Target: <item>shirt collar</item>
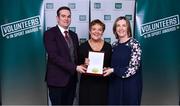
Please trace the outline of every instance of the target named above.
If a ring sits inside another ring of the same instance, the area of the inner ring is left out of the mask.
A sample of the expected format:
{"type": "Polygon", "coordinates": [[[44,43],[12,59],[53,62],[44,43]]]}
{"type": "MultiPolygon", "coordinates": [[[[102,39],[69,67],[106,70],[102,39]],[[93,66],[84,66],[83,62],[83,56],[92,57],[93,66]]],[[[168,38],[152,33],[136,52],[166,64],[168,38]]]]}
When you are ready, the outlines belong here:
{"type": "Polygon", "coordinates": [[[64,31],[68,31],[69,29],[70,28],[66,29],[62,28],[59,24],[58,27],[63,35],[64,36],[65,36],[64,31]]]}

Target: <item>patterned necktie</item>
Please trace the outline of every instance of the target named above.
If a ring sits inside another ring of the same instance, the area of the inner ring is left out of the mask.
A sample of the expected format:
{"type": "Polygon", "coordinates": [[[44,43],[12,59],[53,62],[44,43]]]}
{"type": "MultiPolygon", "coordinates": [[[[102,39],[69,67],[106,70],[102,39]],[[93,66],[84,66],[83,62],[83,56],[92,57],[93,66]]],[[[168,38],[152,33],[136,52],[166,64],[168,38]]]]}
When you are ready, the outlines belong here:
{"type": "Polygon", "coordinates": [[[70,41],[68,40],[70,40],[68,35],[68,31],[64,31],[65,37],[64,37],[67,43],[69,44],[70,41]]]}
{"type": "Polygon", "coordinates": [[[68,33],[68,31],[64,31],[65,35],[65,39],[67,43],[69,50],[72,62],[76,61],[75,60],[74,47],[71,39],[68,33]]]}

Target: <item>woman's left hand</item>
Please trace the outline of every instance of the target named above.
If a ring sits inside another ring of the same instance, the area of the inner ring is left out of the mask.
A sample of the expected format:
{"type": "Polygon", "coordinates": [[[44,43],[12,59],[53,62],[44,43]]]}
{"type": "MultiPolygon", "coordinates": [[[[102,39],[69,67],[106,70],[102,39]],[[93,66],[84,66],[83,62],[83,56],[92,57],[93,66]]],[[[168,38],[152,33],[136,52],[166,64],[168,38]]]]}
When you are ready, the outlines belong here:
{"type": "Polygon", "coordinates": [[[113,73],[113,68],[106,68],[106,67],[102,70],[104,70],[103,73],[104,78],[105,77],[111,75],[109,74],[113,73]]]}

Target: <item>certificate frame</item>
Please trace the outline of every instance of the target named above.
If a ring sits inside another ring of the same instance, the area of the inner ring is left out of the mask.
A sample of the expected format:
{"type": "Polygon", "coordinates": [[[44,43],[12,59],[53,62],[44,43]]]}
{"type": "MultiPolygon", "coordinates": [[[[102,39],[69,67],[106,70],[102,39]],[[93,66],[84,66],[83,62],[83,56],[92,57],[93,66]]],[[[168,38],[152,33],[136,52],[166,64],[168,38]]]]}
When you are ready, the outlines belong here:
{"type": "Polygon", "coordinates": [[[88,75],[99,76],[103,76],[103,72],[104,58],[104,54],[105,56],[104,52],[90,51],[89,52],[88,56],[89,62],[89,66],[88,64],[87,70],[85,74],[88,75]]]}

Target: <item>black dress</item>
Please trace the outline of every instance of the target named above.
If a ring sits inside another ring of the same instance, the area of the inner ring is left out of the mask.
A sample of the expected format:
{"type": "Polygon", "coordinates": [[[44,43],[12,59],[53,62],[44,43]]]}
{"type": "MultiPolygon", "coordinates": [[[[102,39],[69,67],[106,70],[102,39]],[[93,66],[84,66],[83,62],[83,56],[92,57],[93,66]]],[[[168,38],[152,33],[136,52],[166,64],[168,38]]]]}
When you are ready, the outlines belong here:
{"type": "MultiPolygon", "coordinates": [[[[84,74],[82,74],[80,78],[79,93],[79,104],[82,105],[106,105],[108,100],[108,79],[110,78],[101,76],[95,76],[84,74]]],[[[87,59],[89,51],[93,51],[93,50],[89,44],[87,40],[86,42],[80,45],[79,52],[79,64],[83,64],[86,57],[87,59]]],[[[105,53],[104,58],[104,67],[110,67],[111,59],[112,48],[110,44],[106,42],[104,42],[104,44],[100,52],[104,52],[105,53]]]]}

